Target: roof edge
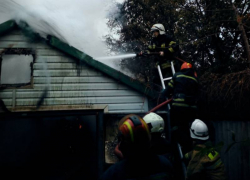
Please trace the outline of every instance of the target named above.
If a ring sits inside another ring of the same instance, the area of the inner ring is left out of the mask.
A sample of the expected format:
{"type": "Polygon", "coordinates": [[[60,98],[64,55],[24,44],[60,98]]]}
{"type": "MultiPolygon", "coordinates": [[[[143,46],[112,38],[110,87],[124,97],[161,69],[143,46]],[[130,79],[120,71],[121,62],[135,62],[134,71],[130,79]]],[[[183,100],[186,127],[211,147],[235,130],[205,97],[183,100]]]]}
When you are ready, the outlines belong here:
{"type": "Polygon", "coordinates": [[[90,56],[71,46],[63,42],[57,38],[52,36],[48,36],[48,44],[57,49],[58,49],[71,56],[82,61],[92,67],[117,80],[142,93],[152,98],[156,98],[157,92],[152,89],[146,84],[132,78],[98,61],[94,59],[90,56]]]}
{"type": "Polygon", "coordinates": [[[10,20],[5,22],[1,24],[0,25],[0,36],[4,34],[9,32],[11,30],[15,29],[17,26],[16,22],[14,20],[10,20]]]}

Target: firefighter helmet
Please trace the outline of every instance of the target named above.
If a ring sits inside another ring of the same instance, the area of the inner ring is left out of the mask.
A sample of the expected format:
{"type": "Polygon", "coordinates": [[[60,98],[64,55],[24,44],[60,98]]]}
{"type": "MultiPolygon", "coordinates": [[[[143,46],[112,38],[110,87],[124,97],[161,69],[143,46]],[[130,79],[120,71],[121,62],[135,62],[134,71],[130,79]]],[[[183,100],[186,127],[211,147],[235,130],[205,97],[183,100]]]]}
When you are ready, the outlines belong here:
{"type": "Polygon", "coordinates": [[[181,67],[181,70],[185,69],[189,69],[192,68],[192,64],[185,62],[184,62],[181,67]]]}
{"type": "Polygon", "coordinates": [[[203,140],[207,140],[209,137],[208,128],[206,124],[202,121],[198,119],[195,119],[192,124],[190,130],[190,134],[191,138],[196,139],[203,140]]]}
{"type": "Polygon", "coordinates": [[[150,132],[148,126],[144,120],[139,116],[134,114],[130,114],[122,118],[118,125],[118,127],[122,137],[122,141],[123,141],[126,143],[132,144],[145,145],[150,144],[151,137],[150,132]]]}
{"type": "Polygon", "coordinates": [[[160,35],[166,34],[165,33],[165,29],[163,25],[161,24],[154,24],[151,28],[151,32],[158,31],[159,31],[160,35]]]}
{"type": "Polygon", "coordinates": [[[151,132],[151,133],[160,132],[160,133],[163,132],[164,128],[164,121],[162,117],[155,113],[152,112],[148,114],[143,117],[143,119],[147,124],[151,132]]]}

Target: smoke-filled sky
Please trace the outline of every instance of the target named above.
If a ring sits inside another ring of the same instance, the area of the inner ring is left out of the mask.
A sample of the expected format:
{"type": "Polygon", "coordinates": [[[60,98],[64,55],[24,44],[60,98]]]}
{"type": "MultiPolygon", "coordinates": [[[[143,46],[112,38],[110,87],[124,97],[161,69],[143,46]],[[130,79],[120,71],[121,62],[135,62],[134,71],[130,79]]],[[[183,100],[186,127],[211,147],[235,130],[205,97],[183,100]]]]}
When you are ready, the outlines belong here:
{"type": "MultiPolygon", "coordinates": [[[[47,34],[53,35],[82,51],[93,57],[98,57],[105,56],[107,51],[103,36],[109,32],[109,30],[106,24],[109,16],[112,16],[118,12],[118,10],[114,5],[115,2],[122,2],[125,0],[0,0],[0,24],[10,19],[15,19],[17,23],[21,20],[28,23],[34,31],[38,32],[41,36],[46,37],[47,34]]],[[[103,62],[112,66],[111,62],[103,62]]]]}

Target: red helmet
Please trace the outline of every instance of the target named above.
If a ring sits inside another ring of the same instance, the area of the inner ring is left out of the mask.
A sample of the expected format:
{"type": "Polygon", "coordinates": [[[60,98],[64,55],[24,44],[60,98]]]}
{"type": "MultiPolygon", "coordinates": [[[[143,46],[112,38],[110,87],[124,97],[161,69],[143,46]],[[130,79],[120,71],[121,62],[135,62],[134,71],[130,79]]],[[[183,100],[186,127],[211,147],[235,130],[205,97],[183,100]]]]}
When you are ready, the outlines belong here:
{"type": "Polygon", "coordinates": [[[126,143],[137,145],[143,145],[143,146],[151,144],[150,143],[151,137],[150,132],[148,126],[144,120],[139,116],[134,114],[130,114],[122,118],[118,125],[119,130],[122,135],[122,140],[126,143]]]}
{"type": "Polygon", "coordinates": [[[182,64],[181,69],[181,70],[185,69],[189,69],[192,68],[192,64],[186,62],[182,64]]]}

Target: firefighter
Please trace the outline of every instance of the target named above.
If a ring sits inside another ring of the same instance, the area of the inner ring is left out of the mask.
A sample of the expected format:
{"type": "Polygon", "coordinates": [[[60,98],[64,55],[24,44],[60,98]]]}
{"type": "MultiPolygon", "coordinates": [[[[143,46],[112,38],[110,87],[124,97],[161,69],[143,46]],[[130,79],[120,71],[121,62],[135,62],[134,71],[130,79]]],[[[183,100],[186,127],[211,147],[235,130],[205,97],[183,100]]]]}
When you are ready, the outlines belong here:
{"type": "Polygon", "coordinates": [[[186,179],[189,180],[203,179],[208,180],[223,180],[227,179],[226,177],[224,165],[221,159],[219,154],[213,147],[209,146],[209,132],[206,124],[202,121],[198,119],[197,119],[193,121],[193,122],[190,129],[190,135],[193,140],[193,146],[194,146],[193,150],[188,153],[185,154],[185,159],[188,163],[187,168],[186,179]]]}
{"type": "Polygon", "coordinates": [[[170,147],[170,143],[166,140],[164,132],[165,126],[164,119],[159,115],[155,113],[151,112],[150,112],[143,117],[143,119],[147,124],[151,133],[151,138],[152,138],[151,142],[151,146],[150,151],[153,153],[157,154],[166,155],[168,152],[169,154],[170,147]]]}
{"type": "MultiPolygon", "coordinates": [[[[151,143],[150,152],[154,153],[155,154],[164,155],[168,153],[170,149],[169,146],[170,145],[168,141],[165,139],[164,134],[164,119],[156,113],[150,112],[150,113],[145,115],[143,118],[144,122],[145,121],[149,128],[149,130],[151,134],[151,143]]],[[[122,153],[119,149],[119,143],[115,148],[115,152],[114,152],[116,155],[120,160],[124,158],[123,157],[122,153]]]]}
{"type": "Polygon", "coordinates": [[[174,141],[179,142],[182,147],[184,151],[189,151],[192,147],[192,141],[189,137],[189,131],[190,123],[196,118],[197,108],[197,98],[198,90],[199,86],[196,74],[190,63],[186,62],[182,64],[180,72],[175,73],[173,77],[168,84],[167,88],[162,91],[161,98],[169,98],[172,96],[173,100],[172,100],[170,113],[171,125],[172,127],[177,126],[176,131],[173,131],[172,137],[174,141]]]}
{"type": "MultiPolygon", "coordinates": [[[[161,57],[165,57],[164,58],[168,60],[172,60],[175,53],[176,54],[178,52],[178,48],[179,48],[175,40],[171,37],[167,35],[166,34],[164,26],[161,24],[154,24],[151,28],[150,32],[151,31],[153,38],[149,46],[148,45],[148,50],[151,52],[159,52],[161,57]]],[[[165,63],[163,58],[161,60],[159,59],[161,62],[159,62],[163,70],[166,65],[167,67],[166,60],[165,63]]]]}
{"type": "Polygon", "coordinates": [[[102,180],[109,179],[109,180],[116,179],[122,180],[125,179],[148,179],[152,178],[157,179],[172,179],[172,166],[168,159],[163,156],[157,155],[150,153],[151,137],[150,131],[148,126],[142,118],[134,114],[130,114],[121,119],[118,126],[119,132],[119,148],[123,155],[123,159],[110,167],[104,173],[101,178],[102,180]]]}
{"type": "MultiPolygon", "coordinates": [[[[171,76],[170,61],[174,59],[174,55],[175,57],[179,51],[179,46],[178,46],[176,41],[171,37],[167,35],[165,29],[163,25],[158,23],[159,24],[155,24],[152,26],[150,31],[152,34],[153,39],[151,41],[149,46],[148,47],[146,52],[144,52],[145,54],[149,54],[153,52],[159,52],[159,56],[155,56],[155,59],[156,65],[160,65],[163,76],[164,77],[166,77],[171,76]]],[[[159,77],[158,73],[156,68],[155,67],[153,75],[155,76],[154,81],[158,84],[160,84],[159,77]]],[[[139,55],[143,55],[142,51],[139,55]]]]}

